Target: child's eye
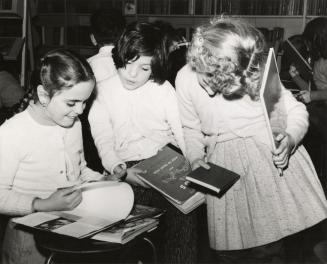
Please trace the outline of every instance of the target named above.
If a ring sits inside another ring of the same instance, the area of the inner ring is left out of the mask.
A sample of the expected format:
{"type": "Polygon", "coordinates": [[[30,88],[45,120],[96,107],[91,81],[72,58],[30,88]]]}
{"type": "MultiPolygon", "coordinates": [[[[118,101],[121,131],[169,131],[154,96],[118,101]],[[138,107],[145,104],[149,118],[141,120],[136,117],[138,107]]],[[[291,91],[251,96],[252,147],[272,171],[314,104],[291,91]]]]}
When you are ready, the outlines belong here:
{"type": "Polygon", "coordinates": [[[142,70],[145,71],[149,71],[151,69],[148,67],[142,67],[142,70]]]}
{"type": "Polygon", "coordinates": [[[66,104],[68,105],[66,106],[73,107],[75,106],[75,102],[67,102],[66,104]]]}
{"type": "Polygon", "coordinates": [[[206,73],[206,76],[210,78],[213,77],[213,73],[206,73]]]}

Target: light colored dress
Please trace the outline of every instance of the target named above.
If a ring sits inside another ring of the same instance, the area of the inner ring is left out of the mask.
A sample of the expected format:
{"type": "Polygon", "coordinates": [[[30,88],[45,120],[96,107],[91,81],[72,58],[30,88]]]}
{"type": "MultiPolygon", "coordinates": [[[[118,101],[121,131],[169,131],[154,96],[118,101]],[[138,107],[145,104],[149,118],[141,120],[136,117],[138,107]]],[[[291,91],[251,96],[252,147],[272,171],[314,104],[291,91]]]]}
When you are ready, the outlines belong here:
{"type": "MultiPolygon", "coordinates": [[[[260,102],[251,100],[247,95],[240,99],[228,100],[219,95],[212,98],[198,85],[196,74],[187,64],[178,74],[176,81],[176,86],[186,145],[186,154],[191,162],[198,158],[206,157],[208,161],[234,171],[241,176],[240,180],[221,198],[207,194],[208,229],[211,247],[216,250],[234,250],[250,248],[270,243],[314,225],[326,218],[327,214],[327,206],[326,199],[312,163],[304,147],[300,145],[290,158],[288,168],[284,170],[282,178],[273,163],[271,149],[262,109],[260,102]]],[[[286,132],[292,136],[299,145],[308,127],[308,115],[304,105],[296,101],[290,93],[283,88],[283,97],[287,118],[286,132]]]]}

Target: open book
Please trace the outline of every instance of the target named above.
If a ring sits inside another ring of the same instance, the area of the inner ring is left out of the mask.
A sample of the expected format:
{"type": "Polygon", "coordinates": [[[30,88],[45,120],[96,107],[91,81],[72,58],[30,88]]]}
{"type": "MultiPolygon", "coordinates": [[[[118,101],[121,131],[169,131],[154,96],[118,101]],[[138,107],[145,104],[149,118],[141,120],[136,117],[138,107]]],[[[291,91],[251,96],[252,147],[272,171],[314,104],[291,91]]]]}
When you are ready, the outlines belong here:
{"type": "Polygon", "coordinates": [[[286,111],[284,103],[282,99],[282,86],[278,71],[274,50],[270,48],[267,59],[264,71],[260,89],[260,100],[262,105],[271,145],[273,151],[278,147],[275,137],[280,133],[284,133],[286,129],[286,111]]]}
{"type": "Polygon", "coordinates": [[[299,52],[289,40],[286,40],[283,45],[284,53],[287,54],[290,59],[291,62],[293,63],[297,70],[304,79],[308,81],[311,80],[312,76],[312,68],[308,62],[306,60],[299,52]]]}
{"type": "Polygon", "coordinates": [[[132,189],[129,185],[125,183],[105,181],[101,181],[102,182],[89,183],[79,186],[83,192],[83,200],[74,210],[70,211],[38,212],[18,218],[14,218],[12,222],[37,229],[51,232],[78,238],[82,238],[89,237],[107,228],[118,224],[130,214],[134,201],[134,197],[132,189]]]}
{"type": "Polygon", "coordinates": [[[131,213],[124,221],[119,224],[105,230],[99,233],[92,237],[92,239],[109,242],[125,244],[126,243],[143,233],[152,231],[158,226],[159,222],[159,217],[165,212],[158,208],[157,208],[136,204],[131,213]]]}
{"type": "Polygon", "coordinates": [[[140,178],[149,185],[164,195],[165,198],[181,211],[186,214],[199,206],[204,202],[205,198],[203,194],[188,186],[189,182],[186,180],[186,176],[192,171],[189,163],[176,147],[167,145],[159,151],[156,155],[137,164],[134,166],[146,172],[139,175],[140,178]]]}
{"type": "Polygon", "coordinates": [[[190,173],[186,178],[188,180],[193,183],[200,185],[209,189],[213,191],[220,197],[228,191],[232,187],[235,182],[239,180],[240,176],[236,173],[224,168],[214,164],[208,163],[210,165],[210,169],[206,169],[202,167],[200,167],[190,173]]]}

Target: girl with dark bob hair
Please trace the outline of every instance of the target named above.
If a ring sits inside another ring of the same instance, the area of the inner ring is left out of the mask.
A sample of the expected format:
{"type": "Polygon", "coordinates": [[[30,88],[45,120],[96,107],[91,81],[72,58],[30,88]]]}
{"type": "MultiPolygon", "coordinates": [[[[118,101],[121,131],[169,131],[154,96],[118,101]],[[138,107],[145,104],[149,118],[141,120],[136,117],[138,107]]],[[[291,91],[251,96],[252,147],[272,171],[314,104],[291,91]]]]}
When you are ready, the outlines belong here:
{"type": "Polygon", "coordinates": [[[175,91],[173,87],[166,79],[166,58],[163,35],[158,27],[150,23],[133,23],[128,26],[116,43],[112,53],[113,58],[118,74],[105,80],[97,85],[97,95],[90,110],[89,119],[92,135],[104,168],[110,173],[123,178],[127,175],[126,181],[132,185],[135,193],[135,202],[165,209],[166,213],[161,222],[158,243],[160,261],[164,263],[196,263],[196,233],[193,226],[196,220],[195,213],[185,216],[157,192],[149,188],[138,176],[142,171],[132,166],[140,161],[154,156],[161,148],[170,143],[175,144],[184,152],[184,141],[175,91]]]}

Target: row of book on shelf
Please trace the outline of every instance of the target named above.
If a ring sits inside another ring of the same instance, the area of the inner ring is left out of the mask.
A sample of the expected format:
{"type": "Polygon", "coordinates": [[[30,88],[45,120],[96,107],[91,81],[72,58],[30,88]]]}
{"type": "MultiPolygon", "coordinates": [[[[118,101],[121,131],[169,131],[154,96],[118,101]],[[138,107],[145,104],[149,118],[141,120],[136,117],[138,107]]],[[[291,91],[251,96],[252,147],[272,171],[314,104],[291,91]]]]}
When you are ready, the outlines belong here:
{"type": "MultiPolygon", "coordinates": [[[[38,212],[22,217],[14,218],[14,223],[36,229],[77,238],[84,238],[91,237],[92,239],[117,243],[126,243],[137,236],[145,232],[149,232],[158,226],[160,216],[164,214],[164,209],[155,208],[147,206],[134,204],[134,197],[131,187],[126,183],[107,181],[98,181],[74,185],[74,189],[81,189],[83,193],[82,203],[72,211],[56,212],[38,212]],[[114,195],[120,203],[114,203],[112,208],[105,209],[100,201],[105,201],[108,186],[113,187],[112,191],[117,191],[114,195]],[[118,197],[125,192],[125,197],[118,197]]],[[[240,179],[240,175],[223,167],[210,163],[210,170],[200,167],[192,171],[189,163],[178,148],[170,144],[161,149],[155,156],[140,162],[134,166],[144,172],[139,175],[142,180],[161,194],[172,204],[183,213],[187,214],[195,209],[205,202],[205,195],[208,194],[222,197],[240,179]]],[[[274,113],[279,111],[278,106],[280,102],[282,86],[279,76],[274,49],[270,48],[260,88],[260,99],[265,116],[266,123],[272,149],[276,148],[274,137],[274,129],[280,130],[284,122],[274,118],[274,113]]]]}
{"type": "MultiPolygon", "coordinates": [[[[137,6],[137,14],[189,14],[189,11],[194,13],[196,15],[211,15],[225,13],[236,15],[289,15],[291,16],[303,14],[303,0],[273,0],[275,1],[267,0],[194,0],[194,11],[189,10],[189,0],[164,0],[160,1],[146,0],[137,0],[136,6],[137,6]]],[[[319,6],[318,4],[309,6],[319,6]]],[[[322,0],[314,0],[317,1],[324,1],[322,0]]],[[[136,0],[129,0],[134,1],[136,0]]]]}

